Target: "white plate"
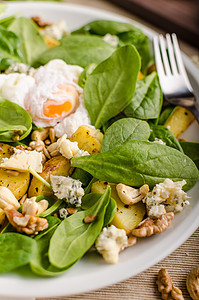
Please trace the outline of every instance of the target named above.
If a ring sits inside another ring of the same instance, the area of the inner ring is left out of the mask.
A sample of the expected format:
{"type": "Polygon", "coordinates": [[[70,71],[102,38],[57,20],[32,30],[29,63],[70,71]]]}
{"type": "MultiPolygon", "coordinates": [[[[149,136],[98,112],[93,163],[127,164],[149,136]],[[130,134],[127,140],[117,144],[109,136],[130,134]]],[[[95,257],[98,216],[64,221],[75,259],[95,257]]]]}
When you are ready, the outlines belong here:
{"type": "MultiPolygon", "coordinates": [[[[198,199],[199,191],[199,183],[189,193],[191,196],[191,205],[186,208],[182,213],[176,215],[174,220],[169,228],[160,235],[153,236],[139,241],[136,246],[128,248],[120,254],[120,262],[116,265],[108,265],[94,252],[89,253],[72,268],[63,275],[59,277],[51,278],[25,278],[13,275],[0,275],[0,295],[4,300],[6,296],[23,298],[24,297],[45,297],[77,294],[104,287],[126,279],[137,274],[155,264],[168,255],[177,248],[195,231],[199,224],[199,203],[198,199]]],[[[124,17],[111,13],[91,8],[80,6],[67,4],[34,2],[15,2],[13,3],[8,3],[7,15],[19,13],[28,17],[38,15],[42,16],[47,21],[57,21],[61,19],[65,19],[70,29],[73,30],[90,21],[97,19],[107,19],[126,22],[131,22],[142,29],[151,38],[155,33],[149,29],[124,17]]],[[[184,57],[186,66],[192,78],[198,77],[198,70],[187,57],[184,57]]],[[[198,126],[196,123],[189,131],[193,139],[197,141],[197,134],[198,126]]],[[[194,85],[199,84],[194,79],[194,85]]],[[[199,95],[199,90],[196,94],[199,95]]]]}

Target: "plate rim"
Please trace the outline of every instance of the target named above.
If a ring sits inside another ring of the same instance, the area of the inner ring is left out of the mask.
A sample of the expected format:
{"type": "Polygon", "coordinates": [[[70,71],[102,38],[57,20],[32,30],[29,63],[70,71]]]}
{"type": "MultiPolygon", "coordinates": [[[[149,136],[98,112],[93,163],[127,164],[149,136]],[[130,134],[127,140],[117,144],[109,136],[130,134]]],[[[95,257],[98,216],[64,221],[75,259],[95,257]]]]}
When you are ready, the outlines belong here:
{"type": "MultiPolygon", "coordinates": [[[[118,277],[113,279],[111,278],[105,282],[108,278],[104,278],[101,282],[92,282],[92,287],[88,288],[83,286],[77,290],[71,290],[71,292],[57,291],[57,289],[48,291],[44,290],[42,291],[36,292],[32,290],[27,293],[27,291],[19,291],[21,292],[20,296],[18,294],[17,297],[31,297],[67,296],[84,293],[111,285],[137,275],[141,272],[147,269],[163,259],[170,254],[186,241],[197,228],[199,225],[199,219],[196,218],[189,228],[187,229],[183,238],[174,240],[174,242],[170,248],[170,250],[164,249],[164,251],[153,260],[146,265],[142,265],[135,274],[131,275],[130,276],[128,271],[125,276],[123,268],[126,263],[125,262],[121,263],[122,267],[122,276],[115,276],[118,277]]],[[[31,1],[29,2],[17,1],[13,3],[8,2],[4,1],[7,6],[9,11],[9,7],[16,7],[20,5],[25,7],[29,7],[33,6],[38,7],[39,12],[39,7],[48,5],[47,10],[53,7],[61,8],[62,7],[67,10],[68,8],[73,9],[77,8],[86,12],[106,14],[104,15],[108,16],[109,14],[109,18],[113,17],[121,19],[121,21],[128,22],[132,23],[140,28],[145,32],[148,32],[151,37],[158,34],[157,32],[138,22],[132,19],[119,14],[88,6],[81,5],[68,3],[61,3],[39,2],[35,2],[31,1]]],[[[196,80],[197,78],[198,68],[193,64],[187,55],[183,54],[183,58],[185,62],[186,67],[196,80]]],[[[16,296],[16,292],[15,290],[9,291],[3,291],[1,286],[0,296],[16,296]]],[[[49,282],[55,278],[47,278],[46,280],[49,282]]],[[[57,278],[62,278],[62,280],[67,272],[60,277],[54,277],[57,278]]],[[[199,209],[199,202],[197,206],[197,212],[199,209]]],[[[0,285],[2,278],[0,275],[0,285]]],[[[20,277],[20,280],[24,279],[24,277],[20,277]]],[[[110,270],[106,272],[111,273],[110,270]]],[[[103,273],[104,271],[100,272],[103,273]]]]}

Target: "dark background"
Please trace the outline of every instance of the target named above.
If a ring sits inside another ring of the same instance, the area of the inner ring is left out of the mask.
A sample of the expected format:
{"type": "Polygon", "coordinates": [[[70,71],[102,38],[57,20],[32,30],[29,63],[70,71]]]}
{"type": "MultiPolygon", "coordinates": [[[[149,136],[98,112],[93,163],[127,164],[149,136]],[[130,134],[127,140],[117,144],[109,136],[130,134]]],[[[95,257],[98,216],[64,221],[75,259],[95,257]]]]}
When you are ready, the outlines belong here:
{"type": "Polygon", "coordinates": [[[178,36],[178,37],[192,45],[199,48],[199,0],[106,0],[116,4],[141,18],[170,33],[175,32],[178,36]]]}

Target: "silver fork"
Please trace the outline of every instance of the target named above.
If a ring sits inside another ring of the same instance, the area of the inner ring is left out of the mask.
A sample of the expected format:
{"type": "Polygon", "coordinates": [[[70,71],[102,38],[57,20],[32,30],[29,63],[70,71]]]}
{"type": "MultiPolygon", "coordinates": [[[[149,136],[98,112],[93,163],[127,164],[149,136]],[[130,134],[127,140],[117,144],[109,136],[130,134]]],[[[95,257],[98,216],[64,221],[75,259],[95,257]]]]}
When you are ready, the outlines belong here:
{"type": "Polygon", "coordinates": [[[162,35],[155,36],[153,40],[156,66],[158,75],[159,75],[160,83],[163,93],[167,101],[173,104],[182,106],[188,108],[195,116],[199,123],[199,110],[197,106],[196,99],[194,95],[193,89],[189,81],[183,62],[179,46],[176,35],[174,32],[171,36],[167,32],[166,37],[166,41],[162,35]]]}

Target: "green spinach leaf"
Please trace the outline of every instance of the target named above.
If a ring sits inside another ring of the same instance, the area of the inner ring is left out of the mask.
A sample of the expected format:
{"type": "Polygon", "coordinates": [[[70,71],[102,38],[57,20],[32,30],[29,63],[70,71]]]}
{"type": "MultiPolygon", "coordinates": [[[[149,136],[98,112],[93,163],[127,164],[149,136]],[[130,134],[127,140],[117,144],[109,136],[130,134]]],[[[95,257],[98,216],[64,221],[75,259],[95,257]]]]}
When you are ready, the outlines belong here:
{"type": "Polygon", "coordinates": [[[19,46],[20,42],[18,36],[13,32],[9,30],[8,30],[2,26],[0,26],[0,71],[4,71],[7,68],[13,63],[19,62],[18,63],[24,62],[21,54],[19,50],[19,46]]]}
{"type": "Polygon", "coordinates": [[[166,107],[162,110],[162,111],[159,118],[158,123],[160,125],[164,125],[174,112],[176,107],[177,106],[170,105],[166,107]]]}
{"type": "Polygon", "coordinates": [[[118,37],[120,41],[120,45],[132,44],[135,46],[139,53],[141,57],[141,69],[144,74],[145,74],[151,60],[151,57],[149,41],[147,36],[138,28],[131,24],[127,23],[123,23],[114,21],[104,20],[96,20],[85,25],[79,29],[76,29],[78,30],[72,32],[72,34],[93,34],[103,36],[109,33],[109,34],[118,36],[118,37]]]}
{"type": "Polygon", "coordinates": [[[112,198],[111,198],[106,210],[106,212],[104,218],[104,227],[108,225],[113,219],[115,215],[115,214],[117,211],[117,206],[116,201],[112,198]]]}
{"type": "Polygon", "coordinates": [[[113,53],[108,59],[100,63],[89,76],[85,84],[84,89],[84,95],[85,105],[88,111],[89,115],[91,119],[91,124],[98,128],[99,128],[106,122],[111,118],[115,116],[120,112],[128,105],[132,98],[134,93],[137,78],[140,66],[140,59],[135,47],[129,45],[120,48],[113,53]]]}
{"type": "Polygon", "coordinates": [[[79,79],[78,84],[79,85],[83,88],[88,77],[93,71],[97,65],[96,63],[91,63],[93,64],[88,65],[80,75],[79,79]]]}
{"type": "Polygon", "coordinates": [[[89,173],[81,169],[77,168],[76,168],[71,176],[74,179],[79,180],[81,181],[83,186],[86,187],[89,183],[91,181],[92,177],[89,173]]]}
{"type": "Polygon", "coordinates": [[[8,17],[7,17],[3,19],[0,20],[0,26],[4,27],[6,30],[10,24],[14,21],[16,17],[14,16],[10,16],[8,17]]]}
{"type": "Polygon", "coordinates": [[[193,160],[199,170],[199,143],[194,142],[182,141],[181,140],[180,144],[185,154],[191,158],[193,160]]]}
{"type": "MultiPolygon", "coordinates": [[[[82,209],[88,209],[92,207],[98,200],[99,202],[99,200],[102,195],[103,194],[97,193],[90,193],[86,195],[82,198],[82,206],[81,204],[82,209]]],[[[111,198],[109,203],[107,207],[104,219],[104,226],[107,226],[112,220],[117,210],[117,206],[116,201],[112,198],[111,198]]]]}
{"type": "Polygon", "coordinates": [[[30,262],[36,251],[36,241],[32,239],[31,238],[18,233],[6,233],[1,235],[0,236],[0,273],[5,273],[27,264],[30,262]]]}
{"type": "Polygon", "coordinates": [[[1,120],[0,121],[0,127],[1,125],[0,129],[0,133],[3,133],[7,131],[14,130],[21,130],[26,131],[27,129],[25,126],[21,125],[13,125],[5,124],[5,122],[1,120]]]}
{"type": "Polygon", "coordinates": [[[30,116],[27,111],[26,111],[18,105],[10,101],[0,97],[0,141],[5,142],[13,142],[14,129],[15,130],[23,130],[23,134],[20,136],[19,140],[23,140],[24,138],[28,136],[31,131],[32,127],[32,121],[30,116]]]}
{"type": "Polygon", "coordinates": [[[91,189],[93,183],[97,181],[99,179],[97,179],[93,177],[85,189],[84,188],[85,195],[89,193],[90,193],[91,189]]]}
{"type": "Polygon", "coordinates": [[[159,117],[160,112],[162,105],[162,93],[157,73],[153,72],[142,80],[137,81],[135,93],[129,105],[125,108],[124,112],[126,116],[141,119],[155,119],[159,117]]]}
{"type": "Polygon", "coordinates": [[[46,218],[48,222],[48,228],[43,231],[39,232],[39,234],[34,237],[35,240],[39,240],[41,238],[45,235],[49,233],[51,231],[55,229],[61,222],[62,221],[58,218],[53,216],[49,216],[46,218]]]}
{"type": "Polygon", "coordinates": [[[108,33],[112,35],[116,35],[123,32],[127,32],[131,30],[139,30],[140,32],[140,29],[136,28],[136,27],[129,23],[123,23],[114,21],[106,20],[95,20],[97,21],[93,21],[72,32],[72,34],[94,34],[102,36],[106,35],[108,33]]]}
{"type": "Polygon", "coordinates": [[[58,268],[66,268],[74,263],[84,255],[85,253],[92,245],[101,231],[104,223],[104,217],[106,210],[108,204],[110,200],[110,188],[107,188],[107,190],[93,206],[87,210],[78,212],[71,216],[65,219],[58,227],[52,237],[50,241],[49,253],[49,259],[52,265],[58,268]],[[87,216],[94,216],[98,217],[91,223],[85,223],[83,219],[87,216]]]}
{"type": "Polygon", "coordinates": [[[63,202],[63,200],[57,200],[56,202],[45,211],[38,216],[43,217],[45,217],[49,216],[58,210],[58,209],[63,202]]]}
{"type": "Polygon", "coordinates": [[[43,195],[38,196],[36,198],[36,202],[38,202],[45,199],[46,200],[48,201],[49,205],[50,206],[51,206],[55,203],[56,199],[55,197],[51,196],[43,195]]]}
{"type": "Polygon", "coordinates": [[[106,152],[72,159],[71,166],[81,168],[85,170],[95,177],[102,180],[114,183],[123,183],[127,185],[140,187],[142,185],[146,183],[152,188],[156,184],[162,182],[167,178],[169,178],[176,181],[185,179],[187,183],[184,188],[188,190],[195,185],[198,179],[198,169],[190,158],[177,150],[167,146],[151,142],[131,140],[106,152]]]}
{"type": "Polygon", "coordinates": [[[182,148],[180,145],[180,144],[171,131],[167,128],[163,126],[159,125],[153,125],[151,124],[150,126],[152,131],[150,137],[150,141],[155,141],[155,138],[161,139],[162,141],[166,143],[167,146],[174,148],[182,152],[183,152],[182,148]]]}
{"type": "Polygon", "coordinates": [[[122,144],[127,141],[132,140],[148,140],[150,135],[150,128],[147,122],[144,121],[131,118],[123,118],[113,123],[107,130],[104,135],[101,145],[101,152],[104,152],[109,150],[117,146],[122,144]]]}
{"type": "Polygon", "coordinates": [[[89,65],[93,63],[98,63],[109,57],[113,52],[115,48],[108,44],[100,38],[96,36],[74,35],[76,36],[69,36],[65,37],[60,41],[61,45],[50,49],[46,51],[42,54],[38,60],[37,64],[45,64],[51,60],[57,58],[64,60],[67,64],[78,65],[84,68],[89,65]]]}
{"type": "Polygon", "coordinates": [[[141,70],[143,74],[147,74],[147,70],[152,60],[151,56],[151,52],[148,38],[147,36],[143,34],[141,30],[136,28],[136,29],[128,31],[130,32],[125,32],[118,34],[119,39],[126,45],[128,44],[132,44],[135,46],[141,57],[141,70]]]}
{"type": "Polygon", "coordinates": [[[103,123],[102,130],[105,134],[106,131],[112,124],[121,119],[126,118],[126,116],[122,113],[119,114],[114,117],[110,119],[104,124],[103,123]]]}
{"type": "Polygon", "coordinates": [[[37,239],[36,242],[36,251],[34,256],[30,262],[30,266],[32,271],[36,274],[42,276],[46,276],[50,277],[53,276],[57,276],[61,274],[66,271],[66,267],[65,269],[59,269],[51,265],[48,258],[49,243],[59,223],[55,223],[53,227],[50,228],[46,234],[41,236],[41,238],[37,239]]]}
{"type": "Polygon", "coordinates": [[[21,52],[23,56],[23,60],[26,64],[31,65],[35,64],[34,63],[38,58],[41,54],[41,53],[47,49],[47,46],[42,35],[40,33],[38,28],[33,21],[29,19],[24,17],[20,17],[20,18],[15,19],[8,28],[12,31],[17,35],[19,36],[20,42],[19,49],[21,52]]]}

